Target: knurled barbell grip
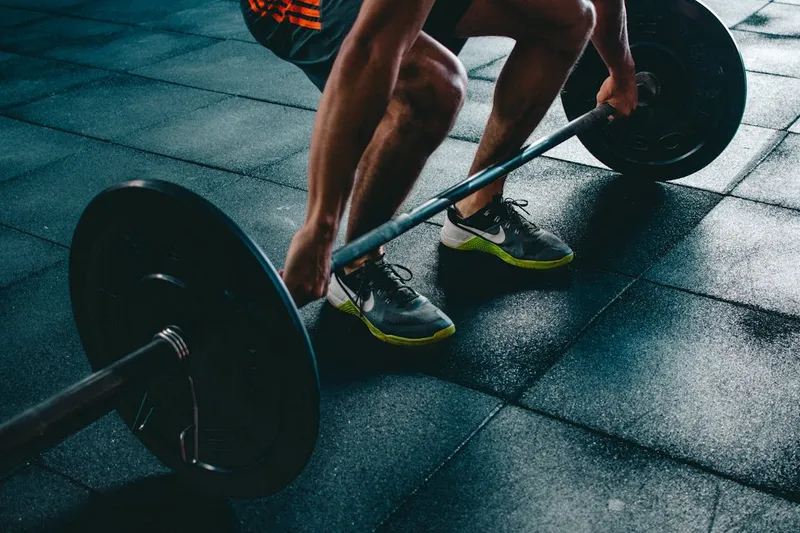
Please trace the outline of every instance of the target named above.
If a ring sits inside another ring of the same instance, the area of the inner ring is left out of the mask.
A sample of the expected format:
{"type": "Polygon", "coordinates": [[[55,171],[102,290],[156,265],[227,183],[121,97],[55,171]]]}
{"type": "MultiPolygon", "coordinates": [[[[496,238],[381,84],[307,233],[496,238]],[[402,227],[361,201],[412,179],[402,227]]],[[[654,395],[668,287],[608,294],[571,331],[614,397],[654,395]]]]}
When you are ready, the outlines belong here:
{"type": "Polygon", "coordinates": [[[177,330],[169,328],[156,336],[153,341],[104,368],[90,375],[66,389],[0,425],[0,475],[50,447],[102,417],[115,407],[115,401],[120,393],[133,385],[140,385],[158,376],[176,372],[181,368],[181,362],[189,353],[177,330]]]}

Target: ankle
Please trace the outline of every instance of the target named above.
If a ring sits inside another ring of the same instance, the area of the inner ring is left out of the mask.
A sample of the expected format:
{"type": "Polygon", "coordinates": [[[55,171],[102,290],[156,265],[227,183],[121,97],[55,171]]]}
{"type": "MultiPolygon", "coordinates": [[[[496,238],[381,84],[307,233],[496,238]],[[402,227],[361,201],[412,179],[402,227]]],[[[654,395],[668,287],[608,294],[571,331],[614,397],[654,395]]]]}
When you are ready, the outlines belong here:
{"type": "Polygon", "coordinates": [[[371,252],[359,258],[348,264],[343,266],[343,270],[345,274],[349,274],[363,267],[367,261],[379,261],[383,256],[385,252],[382,246],[380,249],[371,252]]]}
{"type": "Polygon", "coordinates": [[[487,206],[491,203],[492,199],[491,197],[487,198],[478,197],[478,198],[470,197],[455,204],[456,211],[461,218],[467,218],[471,216],[487,206]]]}

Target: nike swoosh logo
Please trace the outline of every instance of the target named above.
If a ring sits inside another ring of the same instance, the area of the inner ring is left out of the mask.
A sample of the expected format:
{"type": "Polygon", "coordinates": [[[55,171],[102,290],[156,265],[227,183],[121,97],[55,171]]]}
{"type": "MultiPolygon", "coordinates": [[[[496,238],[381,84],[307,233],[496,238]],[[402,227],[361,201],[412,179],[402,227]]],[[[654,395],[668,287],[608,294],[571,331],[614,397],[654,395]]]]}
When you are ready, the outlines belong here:
{"type": "Polygon", "coordinates": [[[498,226],[499,232],[496,234],[485,232],[471,227],[465,226],[470,231],[482,237],[487,240],[496,244],[502,244],[506,239],[504,230],[503,230],[502,226],[498,226]]]}
{"type": "Polygon", "coordinates": [[[370,312],[374,308],[375,302],[374,294],[370,291],[370,296],[366,301],[362,300],[356,297],[356,306],[360,309],[362,313],[370,312]]]}

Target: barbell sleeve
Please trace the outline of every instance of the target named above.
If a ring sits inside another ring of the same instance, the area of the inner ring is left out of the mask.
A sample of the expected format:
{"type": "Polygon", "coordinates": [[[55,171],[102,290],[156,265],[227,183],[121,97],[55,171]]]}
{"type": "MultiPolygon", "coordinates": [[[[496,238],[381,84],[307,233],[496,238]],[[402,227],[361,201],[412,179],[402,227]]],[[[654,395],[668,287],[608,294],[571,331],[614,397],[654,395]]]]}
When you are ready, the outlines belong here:
{"type": "Polygon", "coordinates": [[[5,472],[60,442],[77,431],[84,428],[112,410],[120,393],[135,385],[140,385],[157,376],[177,371],[181,367],[180,363],[187,353],[184,342],[170,329],[157,335],[151,342],[104,368],[90,375],[57,394],[32,407],[0,426],[0,474],[5,472]]]}
{"type": "Polygon", "coordinates": [[[331,270],[334,271],[388,242],[441,212],[458,201],[469,196],[482,188],[567,140],[587,130],[606,123],[615,111],[610,104],[602,104],[548,135],[524,147],[507,160],[496,163],[438,194],[409,212],[400,215],[353,240],[333,253],[331,270]]]}

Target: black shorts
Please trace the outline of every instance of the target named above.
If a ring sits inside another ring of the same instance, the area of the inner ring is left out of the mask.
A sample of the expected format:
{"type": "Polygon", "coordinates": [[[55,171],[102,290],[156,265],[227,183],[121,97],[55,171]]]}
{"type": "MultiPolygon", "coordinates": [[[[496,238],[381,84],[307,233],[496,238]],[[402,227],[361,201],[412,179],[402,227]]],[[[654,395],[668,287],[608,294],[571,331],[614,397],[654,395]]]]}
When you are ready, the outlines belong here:
{"type": "MultiPolygon", "coordinates": [[[[278,56],[300,67],[319,89],[323,90],[341,45],[353,26],[363,0],[241,0],[241,7],[247,26],[256,40],[278,56]]],[[[422,30],[456,54],[460,52],[467,40],[454,36],[456,26],[469,7],[472,0],[436,0],[422,30]]]]}

